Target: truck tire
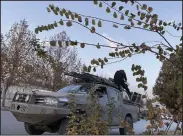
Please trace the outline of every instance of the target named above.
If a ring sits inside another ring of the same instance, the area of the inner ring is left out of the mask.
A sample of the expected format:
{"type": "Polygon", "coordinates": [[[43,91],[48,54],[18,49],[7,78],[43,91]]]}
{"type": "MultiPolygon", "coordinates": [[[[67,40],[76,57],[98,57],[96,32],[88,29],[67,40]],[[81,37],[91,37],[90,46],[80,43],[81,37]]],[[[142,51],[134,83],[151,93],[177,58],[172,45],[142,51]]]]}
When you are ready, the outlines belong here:
{"type": "Polygon", "coordinates": [[[29,135],[41,135],[45,132],[42,130],[38,129],[33,125],[29,124],[25,122],[24,125],[24,127],[26,131],[29,135]]]}
{"type": "MultiPolygon", "coordinates": [[[[128,130],[125,126],[125,128],[119,128],[119,131],[120,135],[130,135],[128,134],[128,130]]],[[[125,119],[125,121],[129,123],[131,127],[132,129],[133,127],[133,121],[131,117],[130,116],[126,116],[125,119]]]]}
{"type": "Polygon", "coordinates": [[[61,120],[60,126],[58,132],[59,135],[66,135],[67,131],[67,127],[69,123],[69,119],[67,118],[65,118],[61,120]]]}

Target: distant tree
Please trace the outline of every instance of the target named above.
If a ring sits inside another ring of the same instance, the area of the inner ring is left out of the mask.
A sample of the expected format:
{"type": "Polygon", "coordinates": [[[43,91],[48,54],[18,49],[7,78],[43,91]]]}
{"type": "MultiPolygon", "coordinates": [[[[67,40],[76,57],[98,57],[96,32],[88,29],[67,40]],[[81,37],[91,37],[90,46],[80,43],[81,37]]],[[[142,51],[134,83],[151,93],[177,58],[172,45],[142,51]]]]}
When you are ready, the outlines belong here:
{"type": "Polygon", "coordinates": [[[74,48],[73,48],[66,46],[63,45],[64,42],[69,40],[69,38],[65,31],[60,32],[62,33],[57,34],[50,38],[50,41],[58,41],[61,43],[55,46],[48,46],[44,49],[47,51],[46,56],[47,56],[46,59],[43,58],[44,63],[49,67],[50,79],[50,89],[54,90],[55,91],[59,89],[67,84],[69,80],[65,75],[64,72],[80,72],[81,70],[81,62],[77,55],[77,51],[76,47],[74,48]]]}
{"type": "MultiPolygon", "coordinates": [[[[17,84],[21,83],[18,81],[22,80],[26,80],[25,76],[26,76],[25,72],[26,72],[23,66],[25,63],[26,65],[26,58],[30,57],[29,56],[29,51],[31,48],[29,43],[34,37],[35,39],[35,34],[34,34],[27,28],[28,26],[26,21],[24,20],[19,21],[21,22],[15,23],[14,23],[2,42],[1,41],[1,45],[3,44],[1,51],[1,69],[2,67],[1,74],[1,80],[3,91],[3,100],[2,104],[4,107],[6,94],[8,89],[11,85],[17,84]]],[[[1,36],[1,40],[3,39],[1,36]]]]}
{"type": "MultiPolygon", "coordinates": [[[[160,102],[166,105],[167,108],[172,109],[172,113],[176,114],[179,109],[177,100],[181,95],[182,89],[180,83],[182,80],[182,71],[179,69],[178,69],[168,61],[164,61],[161,70],[157,79],[155,85],[153,89],[153,94],[158,96],[160,102]]],[[[173,54],[170,56],[170,60],[177,64],[177,65],[182,66],[182,50],[180,47],[179,50],[177,54],[173,54]]]]}

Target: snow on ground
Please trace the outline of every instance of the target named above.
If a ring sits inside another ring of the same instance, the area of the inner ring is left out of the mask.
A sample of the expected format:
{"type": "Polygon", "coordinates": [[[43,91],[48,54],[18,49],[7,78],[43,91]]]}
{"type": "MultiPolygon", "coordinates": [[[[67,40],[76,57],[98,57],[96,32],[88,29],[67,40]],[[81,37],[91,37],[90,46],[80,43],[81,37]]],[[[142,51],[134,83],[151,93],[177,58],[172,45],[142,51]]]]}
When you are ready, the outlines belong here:
{"type": "MultiPolygon", "coordinates": [[[[14,116],[8,111],[1,111],[1,134],[5,135],[6,134],[13,135],[11,134],[16,135],[25,135],[27,134],[24,129],[24,126],[22,122],[18,122],[14,116]]],[[[134,130],[136,134],[138,134],[144,132],[146,129],[146,127],[149,123],[149,121],[141,120],[134,124],[134,130]]],[[[118,129],[115,129],[111,130],[109,134],[112,135],[117,135],[119,134],[119,130],[118,129]]],[[[176,123],[173,123],[170,129],[171,130],[175,130],[176,126],[176,123]]],[[[45,133],[46,135],[48,134],[49,136],[49,133],[45,133]]],[[[163,121],[166,122],[166,120],[163,121]]]]}

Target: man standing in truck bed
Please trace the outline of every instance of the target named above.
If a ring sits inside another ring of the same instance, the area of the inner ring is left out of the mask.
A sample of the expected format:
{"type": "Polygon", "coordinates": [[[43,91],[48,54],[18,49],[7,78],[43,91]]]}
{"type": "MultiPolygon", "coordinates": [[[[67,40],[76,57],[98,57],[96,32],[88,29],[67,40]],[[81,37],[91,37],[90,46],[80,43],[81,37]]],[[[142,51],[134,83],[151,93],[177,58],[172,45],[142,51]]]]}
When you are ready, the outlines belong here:
{"type": "Polygon", "coordinates": [[[127,79],[126,74],[124,70],[119,70],[118,72],[117,70],[114,76],[114,80],[115,84],[116,84],[120,87],[121,86],[126,90],[129,96],[131,96],[131,94],[129,90],[128,85],[124,82],[127,82],[127,79]]]}

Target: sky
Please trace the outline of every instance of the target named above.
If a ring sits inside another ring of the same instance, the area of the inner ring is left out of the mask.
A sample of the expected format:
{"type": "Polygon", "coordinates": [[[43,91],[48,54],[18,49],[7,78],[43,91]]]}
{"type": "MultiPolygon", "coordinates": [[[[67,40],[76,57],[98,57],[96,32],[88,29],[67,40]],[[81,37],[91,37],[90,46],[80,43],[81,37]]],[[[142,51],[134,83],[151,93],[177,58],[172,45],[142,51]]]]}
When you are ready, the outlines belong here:
{"type": "MultiPolygon", "coordinates": [[[[29,29],[33,31],[37,26],[46,25],[55,21],[59,21],[61,18],[61,16],[57,16],[52,13],[48,13],[46,9],[49,4],[53,4],[58,6],[58,7],[67,9],[81,14],[94,16],[105,19],[120,22],[120,19],[114,19],[111,14],[106,14],[105,9],[103,4],[103,8],[99,8],[98,6],[94,5],[92,1],[28,1],[1,1],[1,31],[4,35],[8,32],[14,22],[18,22],[23,19],[27,20],[29,25],[29,29]]],[[[148,89],[147,91],[150,97],[152,97],[152,88],[154,85],[159,72],[162,65],[162,63],[158,61],[154,55],[150,53],[146,53],[146,54],[134,56],[118,63],[113,64],[105,66],[104,69],[97,69],[97,73],[113,78],[115,72],[120,69],[124,69],[126,72],[128,80],[130,90],[133,91],[144,94],[143,89],[137,88],[136,78],[132,76],[131,66],[132,64],[141,65],[145,71],[145,75],[148,80],[148,89]]],[[[121,26],[117,29],[113,27],[111,23],[103,23],[101,28],[96,27],[96,31],[105,36],[113,40],[120,42],[124,44],[134,43],[134,42],[139,44],[145,41],[152,41],[163,40],[157,34],[136,29],[124,30],[121,26]]],[[[91,34],[88,30],[76,24],[72,24],[74,26],[70,27],[61,26],[56,29],[46,32],[40,33],[36,36],[42,40],[50,38],[49,37],[62,31],[66,31],[71,40],[76,40],[91,43],[97,44],[98,43],[107,45],[114,46],[114,45],[105,39],[100,37],[95,34],[91,34]]],[[[182,22],[182,1],[142,1],[139,3],[145,3],[149,6],[153,6],[153,12],[158,13],[159,17],[163,20],[170,21],[182,22]]],[[[82,59],[83,63],[89,64],[91,59],[100,57],[103,58],[109,55],[107,53],[114,51],[111,49],[107,49],[101,48],[100,50],[94,47],[88,46],[83,49],[78,48],[78,53],[80,58],[82,59]]],[[[179,38],[175,38],[166,34],[166,37],[173,46],[179,43],[179,38]]],[[[130,4],[126,5],[118,1],[119,5],[124,5],[125,9],[129,8],[133,13],[136,9],[129,5],[130,4]]],[[[168,30],[175,35],[181,35],[181,33],[176,32],[171,29],[168,30]]]]}

